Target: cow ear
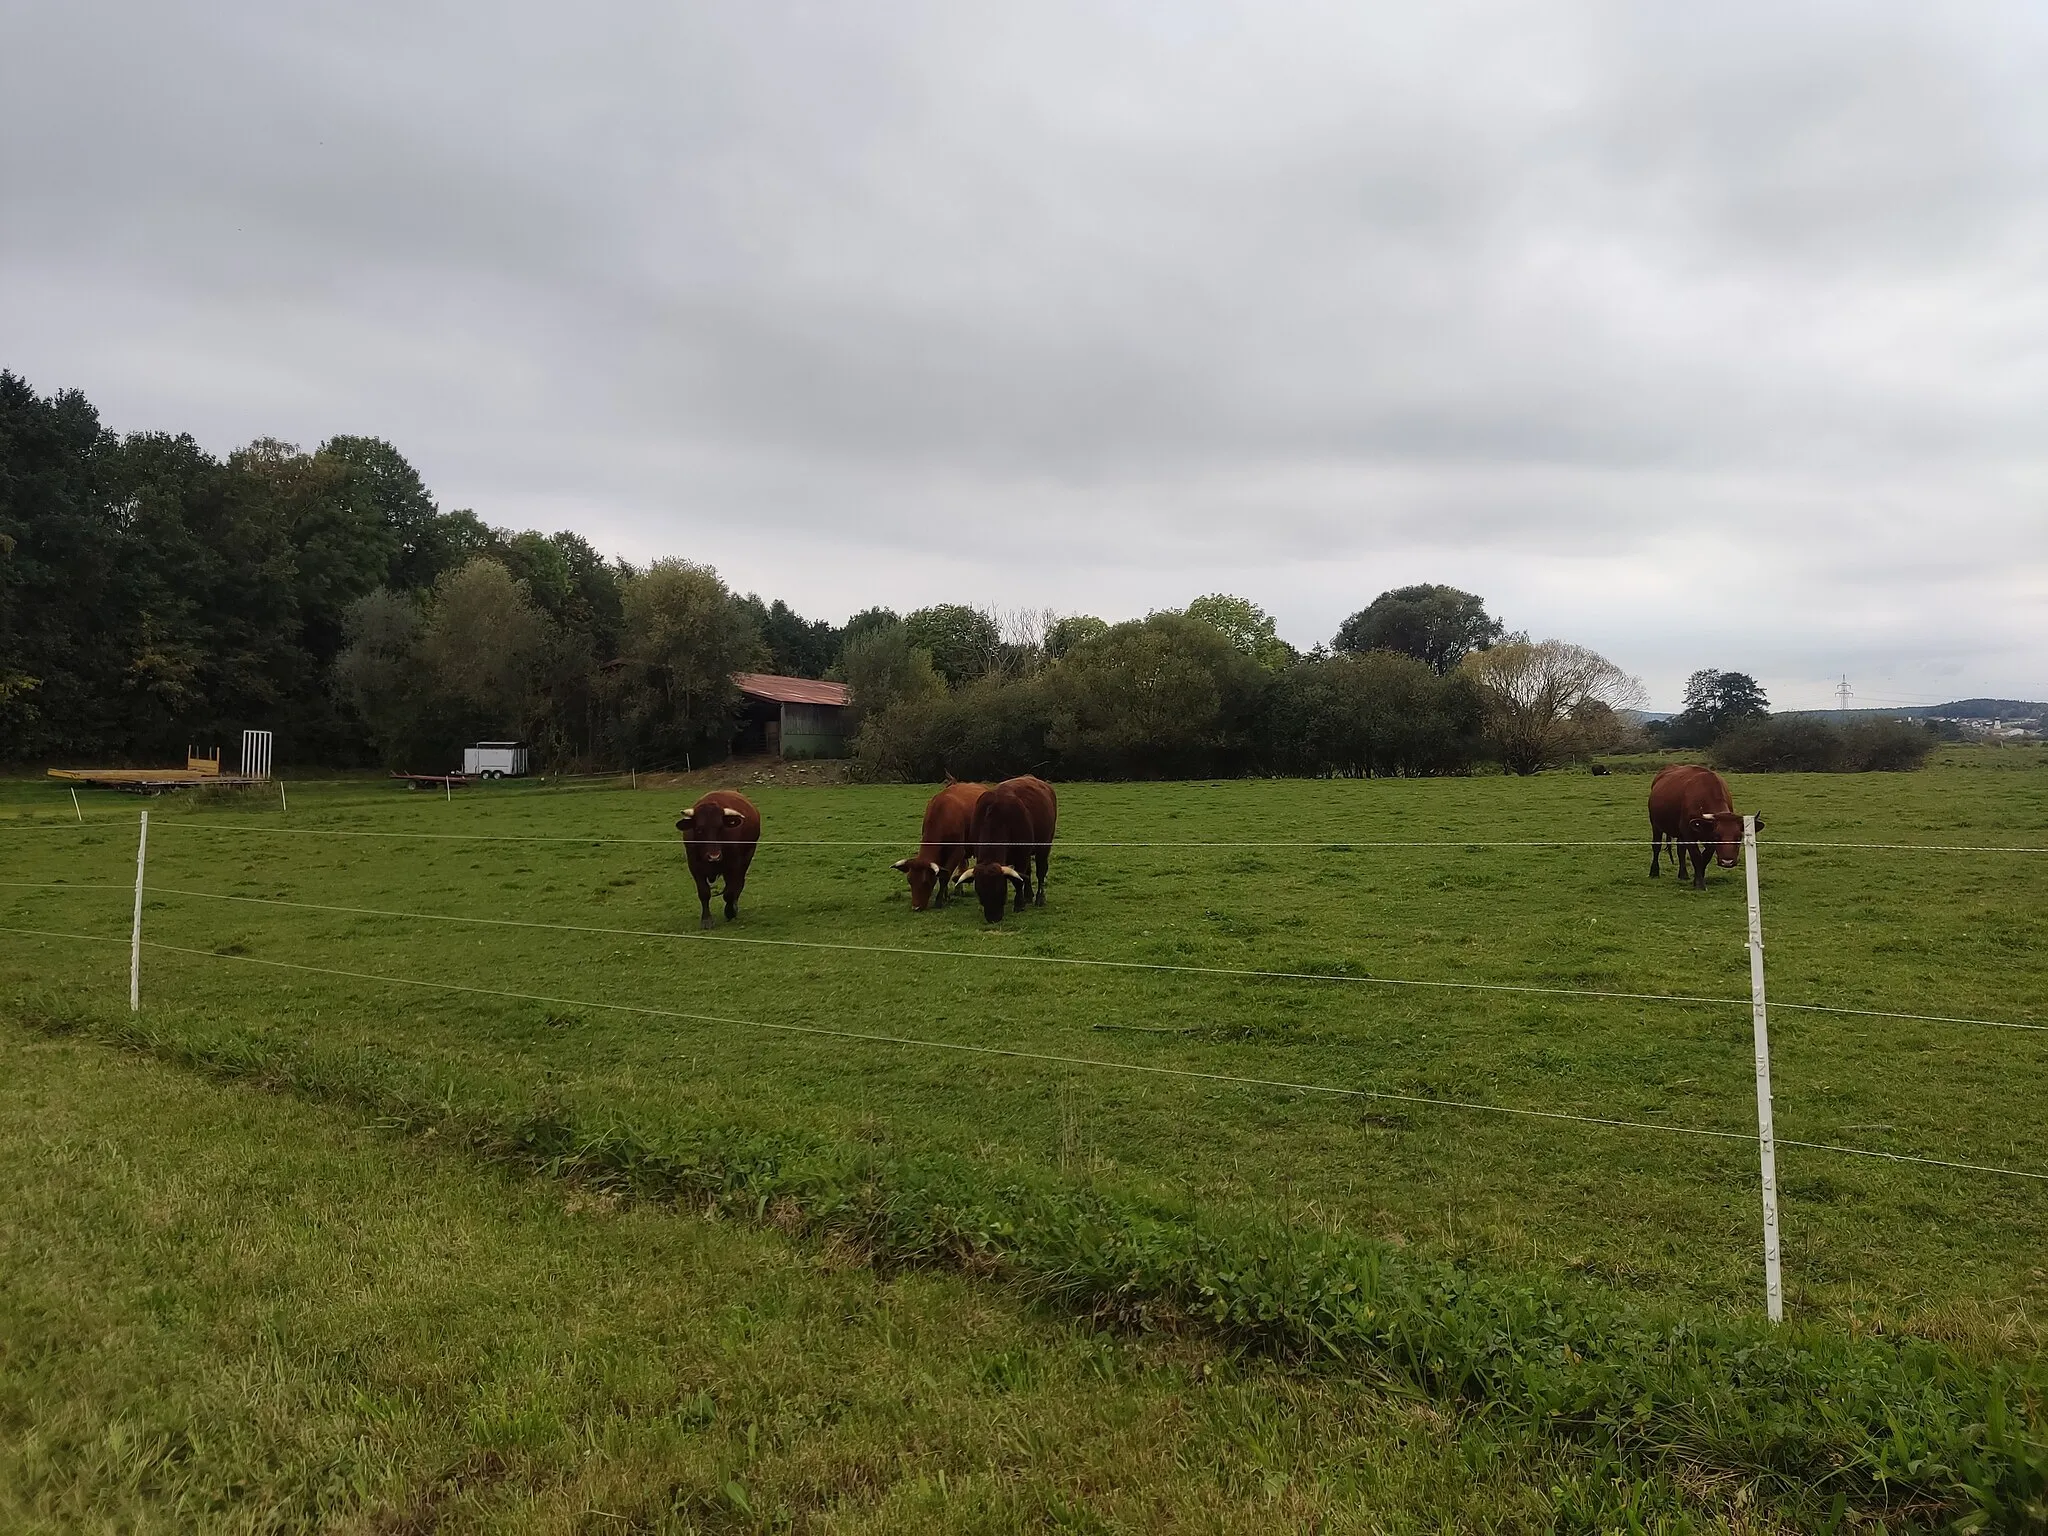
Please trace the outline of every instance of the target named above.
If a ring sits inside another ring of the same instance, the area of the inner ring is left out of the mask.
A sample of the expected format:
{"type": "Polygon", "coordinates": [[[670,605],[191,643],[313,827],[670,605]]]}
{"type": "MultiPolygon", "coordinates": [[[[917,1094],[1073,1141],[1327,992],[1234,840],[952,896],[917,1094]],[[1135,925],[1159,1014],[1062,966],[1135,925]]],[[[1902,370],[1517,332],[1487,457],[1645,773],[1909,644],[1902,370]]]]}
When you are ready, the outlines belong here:
{"type": "Polygon", "coordinates": [[[678,830],[687,830],[692,826],[693,810],[685,810],[677,821],[676,826],[678,830]]]}
{"type": "Polygon", "coordinates": [[[729,807],[723,809],[723,818],[727,826],[737,826],[742,824],[745,818],[742,812],[729,807]]]}
{"type": "Polygon", "coordinates": [[[1754,814],[1754,829],[1760,832],[1764,827],[1764,816],[1760,813],[1754,814]]]}

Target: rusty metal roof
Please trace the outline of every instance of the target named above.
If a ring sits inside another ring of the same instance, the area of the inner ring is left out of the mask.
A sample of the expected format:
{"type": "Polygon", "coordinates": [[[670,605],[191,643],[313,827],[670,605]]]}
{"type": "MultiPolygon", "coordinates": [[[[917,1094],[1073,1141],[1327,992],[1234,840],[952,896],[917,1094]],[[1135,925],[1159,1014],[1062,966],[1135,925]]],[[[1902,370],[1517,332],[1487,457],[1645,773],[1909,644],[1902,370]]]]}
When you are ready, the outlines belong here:
{"type": "Polygon", "coordinates": [[[850,698],[847,684],[812,679],[796,678],[769,674],[735,673],[733,681],[744,695],[773,702],[833,706],[845,706],[850,698]]]}

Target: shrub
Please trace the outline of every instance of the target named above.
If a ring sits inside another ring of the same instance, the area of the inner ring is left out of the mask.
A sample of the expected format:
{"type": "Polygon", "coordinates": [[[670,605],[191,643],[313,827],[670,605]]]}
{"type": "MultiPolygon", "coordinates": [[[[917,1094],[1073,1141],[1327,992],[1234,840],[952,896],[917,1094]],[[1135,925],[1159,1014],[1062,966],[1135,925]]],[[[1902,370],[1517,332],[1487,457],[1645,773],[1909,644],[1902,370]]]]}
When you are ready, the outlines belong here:
{"type": "Polygon", "coordinates": [[[1844,727],[1809,716],[1774,716],[1744,724],[1717,742],[1712,755],[1717,767],[1743,772],[1822,772],[1903,771],[1921,767],[1938,740],[1932,731],[1910,722],[1889,720],[1863,721],[1844,727]]]}
{"type": "Polygon", "coordinates": [[[1064,774],[1072,777],[1146,779],[1200,777],[1241,771],[1251,760],[1258,701],[1267,677],[1256,660],[1240,651],[1214,625],[1176,613],[1157,613],[1144,620],[1122,623],[1075,646],[1042,680],[1050,722],[1049,740],[1064,774]]]}
{"type": "Polygon", "coordinates": [[[1048,771],[1055,756],[1048,745],[1050,717],[1038,682],[985,678],[953,692],[907,698],[865,719],[853,746],[857,773],[866,779],[932,782],[951,774],[957,778],[995,780],[1024,773],[1048,771]]]}
{"type": "Polygon", "coordinates": [[[1854,723],[1844,731],[1848,766],[1854,771],[1910,771],[1923,766],[1939,740],[1938,732],[1928,726],[1903,720],[1873,720],[1854,723]]]}
{"type": "Polygon", "coordinates": [[[1477,688],[1464,676],[1439,677],[1428,664],[1388,650],[1305,662],[1280,673],[1268,691],[1262,724],[1267,765],[1278,772],[1349,777],[1412,776],[1467,772],[1479,754],[1482,707],[1477,688]]]}

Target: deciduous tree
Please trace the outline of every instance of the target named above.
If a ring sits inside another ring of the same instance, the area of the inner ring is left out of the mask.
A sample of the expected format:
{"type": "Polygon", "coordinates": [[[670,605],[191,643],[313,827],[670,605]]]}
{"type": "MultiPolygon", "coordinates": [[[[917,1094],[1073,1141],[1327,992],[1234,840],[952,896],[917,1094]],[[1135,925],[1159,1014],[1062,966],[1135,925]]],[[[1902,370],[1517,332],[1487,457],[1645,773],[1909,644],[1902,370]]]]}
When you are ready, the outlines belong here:
{"type": "Polygon", "coordinates": [[[1504,625],[1486,613],[1482,597],[1444,585],[1420,584],[1387,591],[1342,623],[1331,645],[1341,653],[1360,653],[1376,649],[1392,650],[1421,660],[1440,674],[1448,673],[1469,653],[1489,647],[1504,638],[1504,625]]]}
{"type": "Polygon", "coordinates": [[[995,620],[982,610],[958,604],[942,604],[914,611],[904,620],[911,644],[928,652],[937,671],[952,685],[957,686],[986,674],[997,660],[1002,638],[995,620]]]}
{"type": "Polygon", "coordinates": [[[1596,702],[1612,710],[1639,707],[1644,696],[1641,683],[1589,648],[1552,639],[1539,642],[1511,641],[1468,655],[1461,667],[1481,689],[1488,740],[1505,768],[1514,773],[1527,774],[1575,755],[1581,744],[1575,716],[1596,702]]]}
{"type": "Polygon", "coordinates": [[[1188,617],[1208,623],[1223,633],[1240,652],[1249,656],[1269,671],[1285,667],[1297,658],[1295,650],[1277,637],[1275,619],[1249,599],[1222,593],[1215,593],[1196,598],[1185,610],[1188,617]]]}

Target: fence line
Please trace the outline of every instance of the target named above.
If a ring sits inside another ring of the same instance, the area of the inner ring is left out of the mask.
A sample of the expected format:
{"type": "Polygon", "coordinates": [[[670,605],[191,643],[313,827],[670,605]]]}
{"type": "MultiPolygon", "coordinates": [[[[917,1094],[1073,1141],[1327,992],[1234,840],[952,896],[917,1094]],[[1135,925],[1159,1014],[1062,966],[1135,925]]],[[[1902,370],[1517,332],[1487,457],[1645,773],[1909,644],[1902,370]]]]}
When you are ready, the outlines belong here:
{"type": "MultiPolygon", "coordinates": [[[[687,1021],[729,1025],[782,1033],[911,1047],[1333,1097],[1363,1099],[1438,1108],[1740,1142],[1750,1141],[1750,1133],[1579,1114],[1314,1083],[1306,1083],[1071,1055],[699,1013],[352,971],[144,941],[143,947],[188,956],[389,985],[687,1021]]],[[[1778,1145],[1962,1171],[2048,1182],[2048,1173],[1849,1146],[1779,1138],[1778,1145]]],[[[0,926],[0,932],[51,939],[113,943],[127,942],[119,937],[0,926]]]]}
{"type": "MultiPolygon", "coordinates": [[[[1098,840],[1059,838],[1050,845],[1054,851],[1075,848],[1122,850],[1293,850],[1635,848],[1647,847],[1646,835],[1625,838],[1528,840],[1481,838],[1407,840],[1356,838],[1307,841],[1098,840]]],[[[629,837],[317,828],[218,823],[184,819],[159,823],[158,828],[210,832],[237,832],[262,835],[531,844],[569,844],[680,847],[679,837],[629,837]]],[[[1847,842],[1772,838],[1767,843],[1773,849],[2048,855],[2048,845],[1966,845],[1847,842]]],[[[899,848],[916,844],[916,836],[907,832],[901,836],[875,839],[761,839],[758,847],[842,848],[899,848]]],[[[0,817],[0,830],[77,830],[72,823],[11,821],[0,817]]],[[[125,814],[92,819],[125,824],[125,814]]]]}
{"type": "MultiPolygon", "coordinates": [[[[1751,999],[1728,996],[1644,993],[1517,984],[1282,971],[1079,957],[968,951],[656,930],[357,907],[149,885],[149,892],[186,898],[395,919],[646,939],[940,959],[956,959],[1220,977],[1244,980],[1295,981],[1693,1005],[1749,1007],[1751,999]]],[[[2048,1024],[1791,1002],[1773,1002],[1776,1009],[1844,1016],[1994,1028],[2048,1033],[2048,1024]]],[[[100,891],[128,890],[126,886],[77,883],[0,881],[0,888],[100,891]]]]}

